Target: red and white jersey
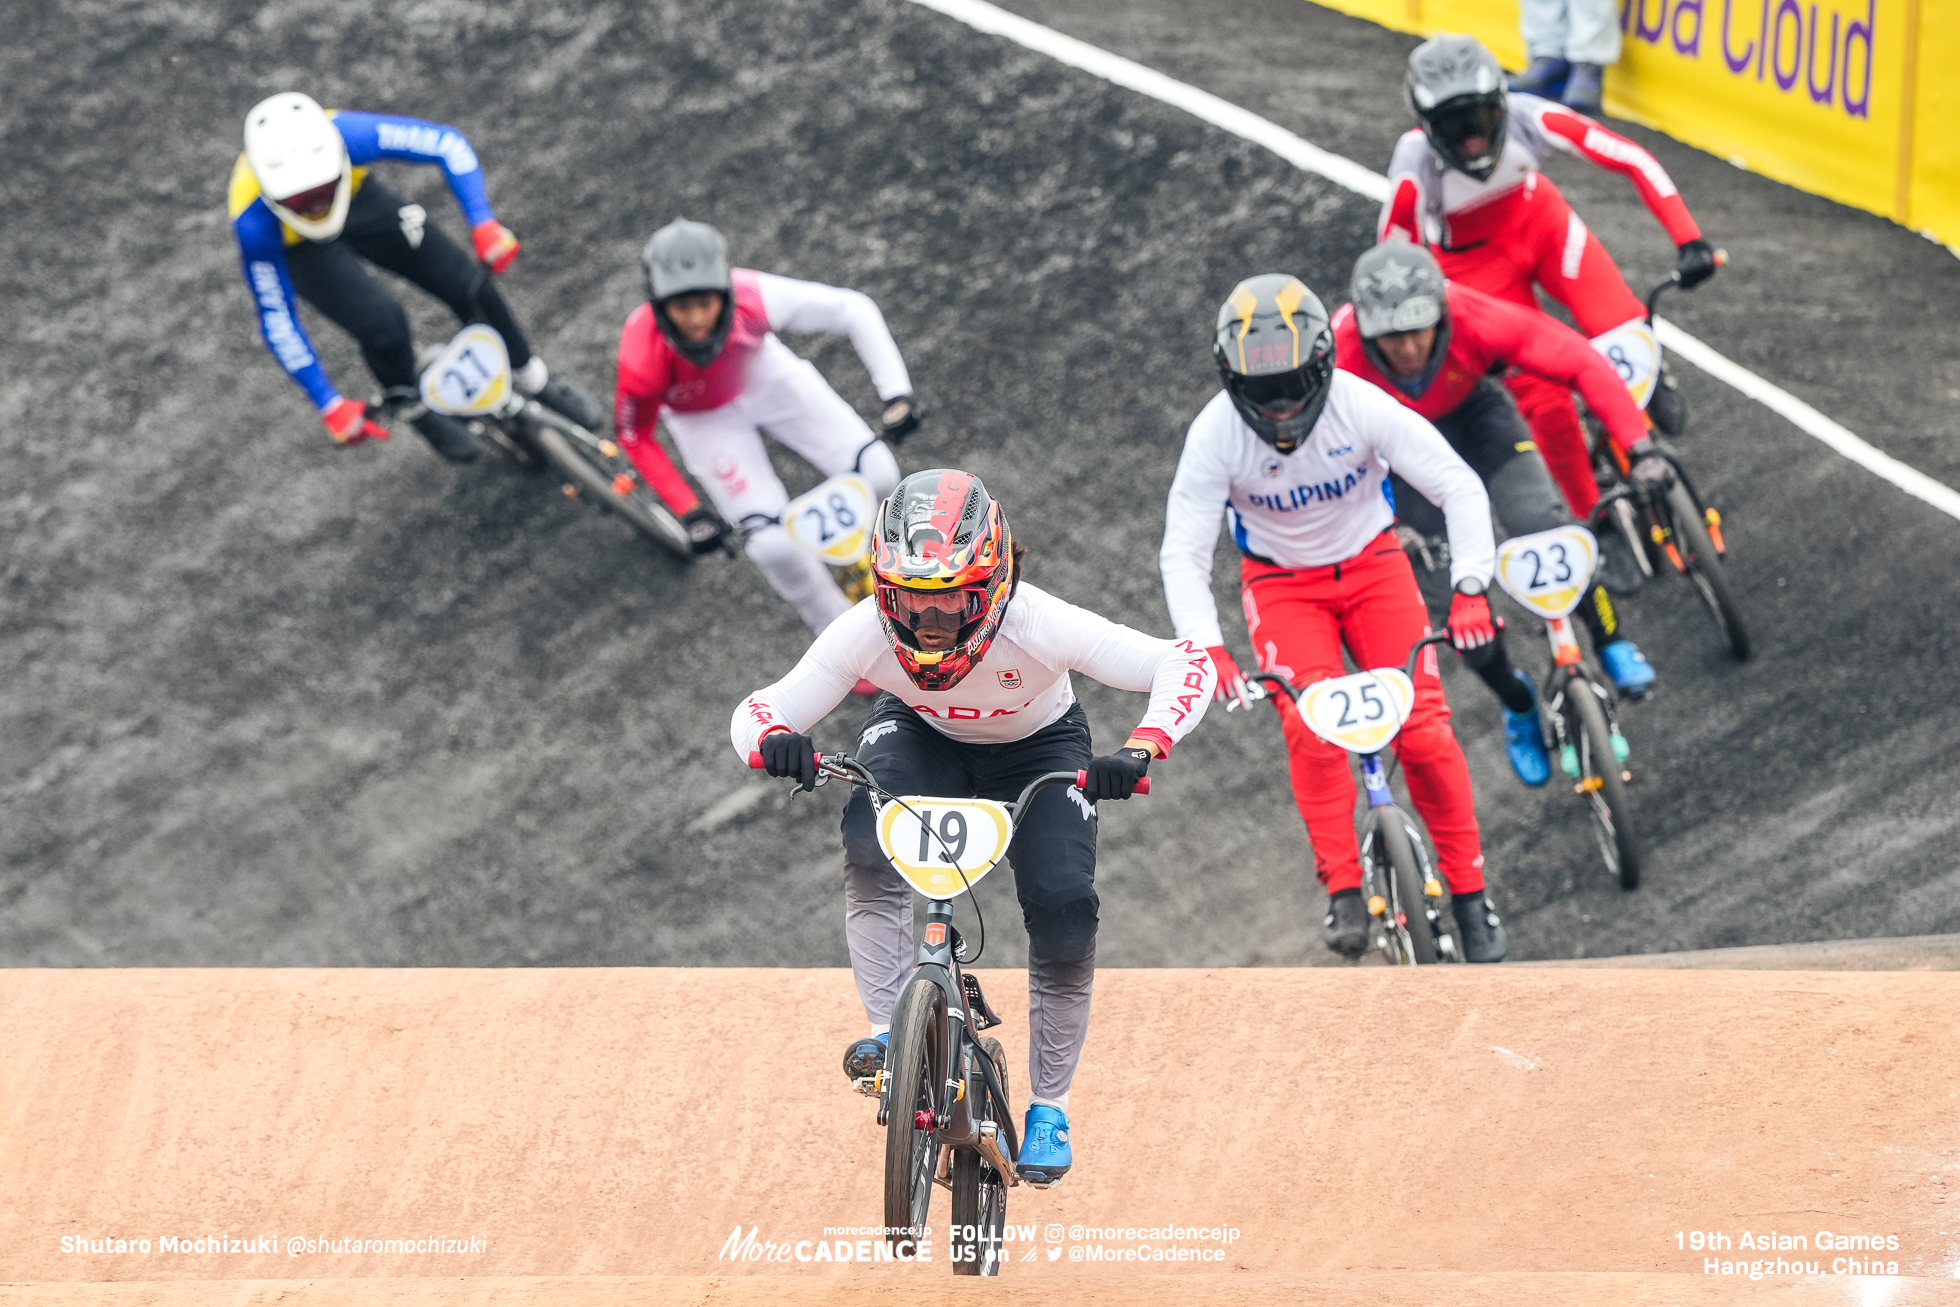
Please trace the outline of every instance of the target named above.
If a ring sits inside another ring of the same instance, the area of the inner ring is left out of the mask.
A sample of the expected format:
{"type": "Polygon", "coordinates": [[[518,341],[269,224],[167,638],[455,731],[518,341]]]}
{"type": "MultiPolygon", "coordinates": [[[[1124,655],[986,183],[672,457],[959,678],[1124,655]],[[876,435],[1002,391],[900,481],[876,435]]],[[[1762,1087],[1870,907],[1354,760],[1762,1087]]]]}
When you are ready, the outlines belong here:
{"type": "Polygon", "coordinates": [[[1165,753],[1201,720],[1216,683],[1216,670],[1201,644],[1152,637],[1070,604],[1023,580],[1016,589],[988,651],[960,683],[946,691],[922,691],[908,677],[890,648],[874,599],[866,598],[824,630],[787,676],[747,697],[736,709],[731,724],[731,743],[744,762],[765,732],[780,727],[805,733],[847,696],[861,677],[897,696],[943,734],[960,742],[994,744],[1021,740],[1059,719],[1075,701],[1069,673],[1078,670],[1115,689],[1150,692],[1149,706],[1133,735],[1153,740],[1165,753]]]}
{"type": "Polygon", "coordinates": [[[1627,177],[1676,246],[1701,237],[1700,230],[1666,171],[1648,150],[1555,102],[1524,93],[1509,93],[1506,143],[1498,165],[1489,178],[1481,182],[1447,165],[1418,128],[1411,129],[1397,142],[1388,171],[1391,190],[1383,209],[1378,236],[1382,241],[1397,233],[1414,242],[1454,248],[1480,238],[1474,232],[1452,232],[1452,222],[1468,222],[1474,212],[1537,184],[1540,165],[1549,152],[1556,149],[1627,177]]]}
{"type": "Polygon", "coordinates": [[[848,334],[880,397],[888,400],[912,391],[907,368],[876,303],[861,292],[744,269],[731,271],[735,308],[730,333],[720,354],[705,368],[697,367],[678,353],[660,332],[650,304],[642,304],[628,317],[618,350],[615,429],[622,437],[649,438],[663,408],[679,412],[699,412],[721,407],[744,393],[757,354],[774,331],[848,334]]]}
{"type": "Polygon", "coordinates": [[[1480,480],[1430,422],[1351,373],[1336,370],[1326,406],[1305,442],[1283,455],[1253,432],[1222,390],[1202,409],[1190,427],[1169,495],[1159,564],[1176,635],[1208,648],[1223,642],[1210,580],[1221,514],[1230,514],[1233,539],[1242,553],[1286,568],[1321,567],[1348,561],[1394,522],[1387,479],[1390,468],[1444,511],[1452,561],[1452,583],[1469,577],[1488,584],[1494,570],[1495,548],[1488,497],[1480,480]]]}

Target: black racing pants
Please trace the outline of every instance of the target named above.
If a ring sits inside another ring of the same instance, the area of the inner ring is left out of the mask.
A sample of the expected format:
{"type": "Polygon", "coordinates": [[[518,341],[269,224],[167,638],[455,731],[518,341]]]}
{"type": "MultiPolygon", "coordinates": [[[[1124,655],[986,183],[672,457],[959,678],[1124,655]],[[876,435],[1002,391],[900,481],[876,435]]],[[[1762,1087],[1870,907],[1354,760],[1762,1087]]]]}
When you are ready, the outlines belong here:
{"type": "MultiPolygon", "coordinates": [[[[1069,1087],[1086,1036],[1093,983],[1099,902],[1094,885],[1097,826],[1094,807],[1074,787],[1049,786],[1038,793],[1018,819],[1008,854],[1029,939],[1030,1081],[1034,1095],[1057,1098],[1069,1087]]],[[[946,736],[888,692],[875,700],[855,755],[890,793],[1014,800],[1031,780],[1045,773],[1085,769],[1092,755],[1089,724],[1080,703],[1072,706],[1061,718],[1024,739],[1000,744],[966,744],[946,736]]],[[[912,891],[882,854],[869,796],[856,788],[844,810],[846,930],[856,982],[873,1025],[888,1024],[899,990],[912,969],[912,891]]]]}
{"type": "MultiPolygon", "coordinates": [[[[1440,432],[1485,484],[1495,516],[1508,534],[1525,534],[1567,524],[1574,520],[1561,490],[1556,485],[1510,392],[1495,377],[1485,377],[1461,403],[1434,423],[1440,432]]],[[[1574,613],[1590,633],[1595,649],[1615,639],[1627,638],[1620,616],[1603,586],[1595,584],[1574,613]]],[[[1523,710],[1502,640],[1466,657],[1466,661],[1511,708],[1523,710]]],[[[1437,540],[1446,534],[1442,511],[1398,478],[1394,482],[1398,518],[1427,537],[1437,540]]],[[[1452,597],[1448,566],[1425,567],[1422,557],[1412,559],[1419,585],[1439,627],[1452,597]]]]}
{"type": "Polygon", "coordinates": [[[372,373],[383,387],[416,387],[418,375],[409,323],[404,307],[360,264],[362,259],[400,275],[445,303],[462,323],[483,322],[503,336],[513,368],[522,368],[532,356],[528,342],[488,272],[438,228],[422,210],[369,177],[353,197],[344,229],[334,241],[301,243],[286,250],[289,272],[297,294],[355,338],[372,373]]]}

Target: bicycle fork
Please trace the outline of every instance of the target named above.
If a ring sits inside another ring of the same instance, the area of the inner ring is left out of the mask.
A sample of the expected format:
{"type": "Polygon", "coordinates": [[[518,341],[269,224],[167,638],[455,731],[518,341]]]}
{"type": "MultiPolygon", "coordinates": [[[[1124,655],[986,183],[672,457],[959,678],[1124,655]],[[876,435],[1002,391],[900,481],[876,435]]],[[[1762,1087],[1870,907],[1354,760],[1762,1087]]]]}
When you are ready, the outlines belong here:
{"type": "MultiPolygon", "coordinates": [[[[1411,847],[1421,866],[1428,903],[1401,904],[1392,871],[1378,843],[1381,824],[1391,821],[1407,822],[1394,801],[1385,769],[1378,754],[1365,754],[1359,760],[1369,808],[1361,849],[1364,884],[1364,900],[1372,920],[1377,924],[1376,946],[1394,955],[1402,951],[1389,946],[1385,932],[1396,931],[1403,933],[1418,927],[1429,930],[1430,903],[1439,902],[1444,890],[1421,842],[1411,835],[1411,847]]],[[[1409,942],[1404,938],[1401,943],[1405,950],[1409,942]]]]}
{"type": "MultiPolygon", "coordinates": [[[[1569,726],[1565,707],[1566,695],[1577,693],[1596,694],[1607,720],[1613,754],[1611,765],[1622,768],[1622,780],[1631,782],[1632,774],[1623,768],[1630,755],[1630,747],[1621,731],[1614,695],[1597,693],[1593,679],[1583,666],[1583,654],[1573,632],[1569,616],[1546,620],[1546,630],[1552,646],[1555,668],[1546,690],[1545,705],[1556,739],[1561,770],[1577,782],[1575,789],[1584,794],[1588,786],[1577,725],[1569,726]]],[[[1608,765],[1604,759],[1595,764],[1601,767],[1608,765]]]]}

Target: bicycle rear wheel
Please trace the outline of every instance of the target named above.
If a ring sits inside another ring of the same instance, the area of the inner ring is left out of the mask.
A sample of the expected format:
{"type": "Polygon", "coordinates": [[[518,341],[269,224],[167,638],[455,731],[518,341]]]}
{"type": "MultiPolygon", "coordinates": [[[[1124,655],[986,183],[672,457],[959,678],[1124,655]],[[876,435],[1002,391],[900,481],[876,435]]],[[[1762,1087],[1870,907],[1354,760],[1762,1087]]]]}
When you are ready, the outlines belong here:
{"type": "Polygon", "coordinates": [[[1710,609],[1735,658],[1746,659],[1751,651],[1751,642],[1732,588],[1726,577],[1723,559],[1714,546],[1705,522],[1703,510],[1678,478],[1667,494],[1668,509],[1683,570],[1710,609]]]}
{"type": "MultiPolygon", "coordinates": [[[[999,1275],[1005,1222],[1006,1181],[975,1149],[963,1148],[956,1151],[951,1165],[952,1211],[951,1258],[955,1275],[999,1275]]],[[[976,1065],[967,1074],[967,1093],[973,1104],[975,1121],[998,1121],[1004,1108],[996,1104],[976,1065]]],[[[1004,1051],[998,1039],[989,1038],[979,1041],[979,1055],[990,1058],[1004,1094],[1009,1089],[1004,1051]]]]}
{"type": "Polygon", "coordinates": [[[1585,679],[1576,677],[1567,686],[1565,699],[1577,721],[1577,748],[1581,763],[1578,787],[1588,805],[1595,838],[1608,870],[1616,874],[1623,889],[1637,889],[1641,872],[1641,860],[1620,765],[1613,752],[1610,727],[1596,691],[1585,679]]]}
{"type": "Polygon", "coordinates": [[[901,1239],[921,1237],[928,1217],[940,1149],[937,1124],[920,1129],[917,1114],[935,1115],[938,1110],[938,1086],[944,1082],[947,1058],[944,1046],[944,993],[928,976],[917,975],[908,983],[895,1007],[886,1058],[889,1077],[884,1209],[887,1240],[895,1246],[901,1239]]]}
{"type": "MultiPolygon", "coordinates": [[[[1429,900],[1424,892],[1424,877],[1405,818],[1391,808],[1385,811],[1374,832],[1388,875],[1392,899],[1389,908],[1391,916],[1390,931],[1401,957],[1396,960],[1405,965],[1430,965],[1440,960],[1435,934],[1429,915],[1429,900]]],[[[1461,958],[1461,947],[1458,943],[1456,951],[1461,958]]]]}
{"type": "Polygon", "coordinates": [[[538,444],[548,458],[569,478],[578,496],[588,497],[607,510],[619,514],[641,534],[681,561],[693,561],[694,555],[687,531],[654,493],[632,473],[630,462],[622,455],[607,456],[588,433],[553,414],[540,409],[538,419],[538,444]],[[630,488],[623,494],[616,486],[616,479],[623,475],[631,476],[630,488]]]}

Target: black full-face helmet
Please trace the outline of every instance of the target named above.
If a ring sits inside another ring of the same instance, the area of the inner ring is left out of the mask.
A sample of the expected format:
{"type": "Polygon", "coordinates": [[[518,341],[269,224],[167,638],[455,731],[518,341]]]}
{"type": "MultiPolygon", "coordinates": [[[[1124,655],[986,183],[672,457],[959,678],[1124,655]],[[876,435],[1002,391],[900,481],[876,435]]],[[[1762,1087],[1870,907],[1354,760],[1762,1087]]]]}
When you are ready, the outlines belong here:
{"type": "Polygon", "coordinates": [[[1443,33],[1421,44],[1411,53],[1405,85],[1406,98],[1430,144],[1449,166],[1479,181],[1487,180],[1497,168],[1505,146],[1508,108],[1505,74],[1494,56],[1473,36],[1443,33]]]}
{"type": "Polygon", "coordinates": [[[659,329],[673,348],[696,367],[706,368],[719,356],[732,329],[735,303],[725,239],[713,226],[679,219],[656,231],[641,253],[648,295],[659,329]],[[711,291],[722,295],[722,307],[713,331],[703,340],[689,340],[676,328],[664,305],[677,296],[711,291]]]}
{"type": "Polygon", "coordinates": [[[1290,453],[1306,439],[1327,403],[1336,362],[1331,324],[1323,304],[1299,278],[1286,274],[1262,274],[1240,282],[1219,310],[1214,339],[1214,355],[1224,386],[1238,412],[1259,437],[1282,453],[1290,453]]]}

